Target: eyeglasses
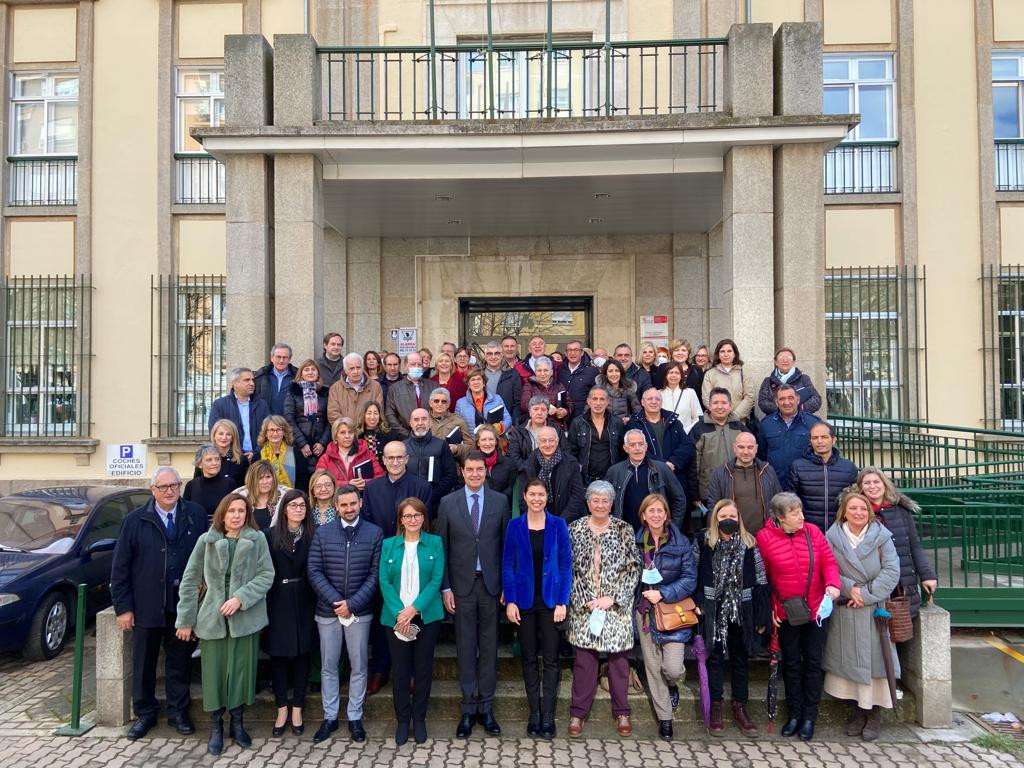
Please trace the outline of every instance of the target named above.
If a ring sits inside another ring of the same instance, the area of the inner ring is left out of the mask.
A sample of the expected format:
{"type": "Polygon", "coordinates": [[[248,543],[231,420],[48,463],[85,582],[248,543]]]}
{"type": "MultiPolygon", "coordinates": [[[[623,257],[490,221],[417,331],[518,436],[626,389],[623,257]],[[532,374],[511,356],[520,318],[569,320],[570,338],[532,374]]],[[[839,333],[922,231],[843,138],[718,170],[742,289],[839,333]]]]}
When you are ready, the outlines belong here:
{"type": "Polygon", "coordinates": [[[312,486],[314,490],[318,490],[333,489],[335,484],[328,482],[324,482],[322,483],[318,483],[312,486]]]}
{"type": "Polygon", "coordinates": [[[307,506],[305,502],[300,500],[299,500],[288,503],[286,506],[286,509],[292,509],[297,510],[301,509],[305,510],[307,506]]]}
{"type": "Polygon", "coordinates": [[[154,485],[151,487],[159,492],[164,493],[169,491],[176,490],[181,487],[182,483],[180,482],[173,483],[154,485]]]}
{"type": "Polygon", "coordinates": [[[384,456],[384,461],[389,462],[393,462],[402,461],[407,459],[407,455],[403,455],[399,456],[384,456]]]}
{"type": "Polygon", "coordinates": [[[416,512],[414,513],[407,513],[402,515],[401,518],[404,520],[414,520],[419,519],[424,517],[423,513],[416,512]]]}

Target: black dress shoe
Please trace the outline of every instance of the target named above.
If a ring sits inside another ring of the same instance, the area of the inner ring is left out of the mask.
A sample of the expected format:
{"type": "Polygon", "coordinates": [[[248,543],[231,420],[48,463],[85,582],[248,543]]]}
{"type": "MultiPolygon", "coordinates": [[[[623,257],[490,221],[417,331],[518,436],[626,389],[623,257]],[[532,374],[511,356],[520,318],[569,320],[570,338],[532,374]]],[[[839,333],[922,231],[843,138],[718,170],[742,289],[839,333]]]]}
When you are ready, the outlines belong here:
{"type": "Polygon", "coordinates": [[[366,739],[366,733],[361,719],[357,719],[348,721],[348,727],[352,740],[356,742],[364,742],[366,739]]]}
{"type": "Polygon", "coordinates": [[[425,721],[415,721],[413,724],[414,739],[417,744],[421,744],[425,742],[427,738],[427,731],[425,721]]]}
{"type": "Polygon", "coordinates": [[[555,718],[553,714],[542,718],[541,732],[541,736],[545,738],[554,738],[556,734],[555,718]]]}
{"type": "Polygon", "coordinates": [[[497,736],[501,734],[501,729],[492,712],[488,711],[483,713],[478,714],[478,721],[484,728],[487,734],[497,736]]]}
{"type": "Polygon", "coordinates": [[[156,724],[156,719],[149,717],[139,717],[133,724],[125,736],[130,740],[136,740],[145,736],[156,724]]]}
{"type": "Polygon", "coordinates": [[[456,729],[456,738],[467,738],[471,735],[473,727],[475,723],[475,716],[471,714],[463,714],[456,729]]]}
{"type": "Polygon", "coordinates": [[[409,722],[402,722],[397,724],[396,728],[395,737],[396,746],[401,746],[408,742],[409,734],[409,722]]]}
{"type": "Polygon", "coordinates": [[[339,724],[337,719],[326,720],[326,718],[314,735],[313,740],[314,743],[320,743],[331,737],[332,733],[338,730],[339,724]]]}
{"type": "Polygon", "coordinates": [[[781,736],[786,737],[791,737],[795,735],[799,729],[800,723],[797,718],[792,718],[784,725],[781,731],[781,736]]]}
{"type": "Polygon", "coordinates": [[[672,740],[673,736],[673,724],[672,720],[661,720],[659,723],[659,736],[663,739],[668,740],[672,740]]]}
{"type": "Polygon", "coordinates": [[[801,722],[798,734],[800,739],[804,741],[809,741],[813,737],[815,724],[814,720],[806,719],[801,722]]]}
{"type": "Polygon", "coordinates": [[[526,730],[527,731],[527,735],[535,737],[541,735],[541,717],[539,712],[530,712],[526,730]]]}
{"type": "Polygon", "coordinates": [[[195,727],[187,713],[180,713],[180,714],[168,717],[168,725],[173,726],[179,734],[188,735],[195,733],[195,727]]]}

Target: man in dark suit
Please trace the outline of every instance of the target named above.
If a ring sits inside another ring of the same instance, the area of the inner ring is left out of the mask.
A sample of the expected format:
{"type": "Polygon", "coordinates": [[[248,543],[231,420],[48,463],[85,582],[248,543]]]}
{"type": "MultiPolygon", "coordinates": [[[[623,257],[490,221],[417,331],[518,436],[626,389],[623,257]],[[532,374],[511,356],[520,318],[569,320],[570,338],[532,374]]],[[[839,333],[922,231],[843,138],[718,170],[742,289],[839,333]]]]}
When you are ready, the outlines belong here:
{"type": "Polygon", "coordinates": [[[267,402],[255,395],[255,380],[253,371],[245,366],[231,369],[229,376],[231,392],[213,402],[208,417],[208,429],[212,429],[215,422],[221,419],[231,420],[238,430],[242,451],[250,461],[259,451],[257,440],[264,420],[271,415],[267,402]]]}
{"type": "Polygon", "coordinates": [[[179,582],[199,536],[207,529],[206,513],[199,505],[180,499],[181,477],[174,468],[161,465],[153,476],[150,487],[154,499],[127,515],[120,530],[111,568],[110,591],[119,629],[133,632],[133,703],[136,719],[126,735],[131,741],[141,738],[157,723],[159,708],[155,693],[158,656],[162,644],[165,652],[165,681],[168,721],[182,734],[192,734],[195,730],[189,716],[192,657],[197,642],[179,640],[175,633],[179,582]]]}
{"type": "Polygon", "coordinates": [[[442,597],[446,610],[454,615],[457,663],[462,699],[462,715],[455,735],[463,739],[470,736],[475,721],[479,721],[489,735],[499,735],[501,730],[493,712],[497,670],[498,614],[501,592],[501,575],[504,535],[510,516],[507,498],[502,493],[485,489],[486,470],[484,454],[473,452],[465,457],[463,469],[465,487],[444,497],[440,503],[436,531],[444,543],[446,564],[442,585],[442,597]]]}
{"type": "Polygon", "coordinates": [[[411,352],[406,356],[407,377],[388,385],[385,412],[386,419],[394,432],[404,439],[408,437],[411,431],[410,424],[410,416],[415,409],[428,407],[430,393],[438,386],[437,382],[423,378],[422,358],[418,352],[411,352]]]}

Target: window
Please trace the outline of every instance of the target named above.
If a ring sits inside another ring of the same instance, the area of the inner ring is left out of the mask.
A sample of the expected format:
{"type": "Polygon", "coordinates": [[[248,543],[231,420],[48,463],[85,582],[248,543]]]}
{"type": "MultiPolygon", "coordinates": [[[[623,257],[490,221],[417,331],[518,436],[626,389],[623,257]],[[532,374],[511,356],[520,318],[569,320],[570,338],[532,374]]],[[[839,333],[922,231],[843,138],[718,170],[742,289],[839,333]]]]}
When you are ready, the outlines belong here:
{"type": "Polygon", "coordinates": [[[206,433],[207,416],[213,401],[223,393],[225,370],[224,350],[226,333],[224,279],[219,276],[162,276],[154,294],[154,312],[159,314],[159,335],[153,342],[161,346],[154,356],[160,388],[160,414],[154,426],[160,436],[202,435],[206,433]]]}
{"type": "Polygon", "coordinates": [[[918,394],[923,373],[924,348],[918,339],[917,319],[919,306],[923,305],[924,278],[911,267],[899,268],[852,268],[828,270],[825,277],[826,327],[826,387],[828,411],[838,416],[855,416],[876,419],[920,418],[918,394]]]}
{"type": "Polygon", "coordinates": [[[896,168],[895,153],[898,143],[896,139],[894,58],[888,54],[828,55],[823,58],[824,76],[824,114],[858,113],[861,117],[861,123],[850,131],[843,143],[827,154],[825,160],[825,193],[878,192],[896,192],[895,172],[896,168]]]}
{"type": "Polygon", "coordinates": [[[995,426],[1005,429],[1020,430],[1024,425],[1024,270],[1004,268],[998,279],[997,330],[997,349],[998,389],[997,396],[999,421],[995,426]]]}
{"type": "Polygon", "coordinates": [[[205,70],[181,69],[177,77],[175,158],[176,164],[176,202],[183,204],[223,203],[225,198],[224,169],[222,164],[205,153],[201,144],[190,135],[192,128],[217,127],[224,124],[224,73],[219,70],[205,70]]]}
{"type": "Polygon", "coordinates": [[[18,73],[12,77],[10,152],[11,177],[8,198],[10,205],[74,205],[77,199],[76,186],[78,122],[78,74],[18,73]]]}
{"type": "Polygon", "coordinates": [[[85,391],[88,382],[91,353],[85,347],[88,337],[86,330],[91,290],[85,278],[57,277],[19,277],[6,279],[5,291],[6,309],[4,360],[5,382],[4,435],[16,437],[87,436],[89,431],[89,416],[85,391]]]}
{"type": "Polygon", "coordinates": [[[100,508],[93,516],[90,526],[83,539],[82,546],[86,548],[100,541],[106,540],[117,539],[123,520],[132,509],[127,496],[104,502],[100,508]]]}
{"type": "Polygon", "coordinates": [[[995,141],[996,165],[996,189],[1000,191],[1013,191],[1024,190],[1024,95],[1024,53],[1014,52],[1001,52],[993,55],[992,62],[993,91],[992,95],[993,113],[993,134],[995,141]]]}

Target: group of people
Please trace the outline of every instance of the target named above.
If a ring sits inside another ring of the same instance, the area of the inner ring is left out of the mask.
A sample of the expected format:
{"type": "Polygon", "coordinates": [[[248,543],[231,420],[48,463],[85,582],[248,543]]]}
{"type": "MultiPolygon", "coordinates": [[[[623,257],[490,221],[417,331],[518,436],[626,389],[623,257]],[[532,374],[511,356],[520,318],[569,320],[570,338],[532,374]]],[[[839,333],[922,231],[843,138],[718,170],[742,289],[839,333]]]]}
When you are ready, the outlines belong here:
{"type": "Polygon", "coordinates": [[[341,653],[348,661],[347,727],[352,740],[364,741],[363,703],[391,679],[398,744],[425,740],[434,655],[442,620],[451,615],[463,708],[456,735],[467,738],[478,724],[492,736],[502,733],[494,709],[500,615],[517,628],[529,714],[528,735],[555,736],[560,652],[571,646],[574,657],[568,735],[582,734],[601,676],[606,677],[618,734],[632,733],[628,695],[632,661],[640,661],[662,738],[672,739],[686,644],[699,640],[707,650],[711,734],[722,734],[725,666],[730,667],[732,720],[747,735],[759,730],[746,713],[748,660],[778,635],[789,715],[781,733],[811,739],[822,690],[855,703],[848,733],[871,740],[880,735],[880,709],[894,705],[886,683],[883,647],[871,610],[898,592],[920,605],[919,585],[933,592],[937,581],[913,525],[916,508],[878,468],[860,469],[839,454],[831,425],[813,416],[822,399],[785,348],[756,396],[732,340],[720,341],[706,370],[685,341],[663,351],[645,345],[638,364],[625,343],[611,357],[572,341],[555,360],[537,336],[522,360],[514,337],[485,345],[481,367],[465,348],[409,353],[404,370],[394,354],[343,355],[343,338],[327,334],[322,357],[291,366],[291,348],[275,344],[267,367],[231,371],[231,391],[210,409],[210,441],[196,452],[194,476],[184,487],[176,469],[162,466],[151,479],[152,501],[125,519],[115,552],[111,589],[120,627],[133,630],[135,721],[127,736],[140,739],[156,723],[155,672],[159,647],[165,649],[168,718],[180,733],[193,733],[187,689],[196,642],[201,650],[204,709],[211,713],[209,752],[224,750],[224,712],[235,744],[249,746],[243,710],[254,701],[260,648],[269,656],[278,713],[272,735],[304,732],[303,708],[311,674],[319,670],[324,715],[313,741],[324,742],[340,727],[341,653]]]}

